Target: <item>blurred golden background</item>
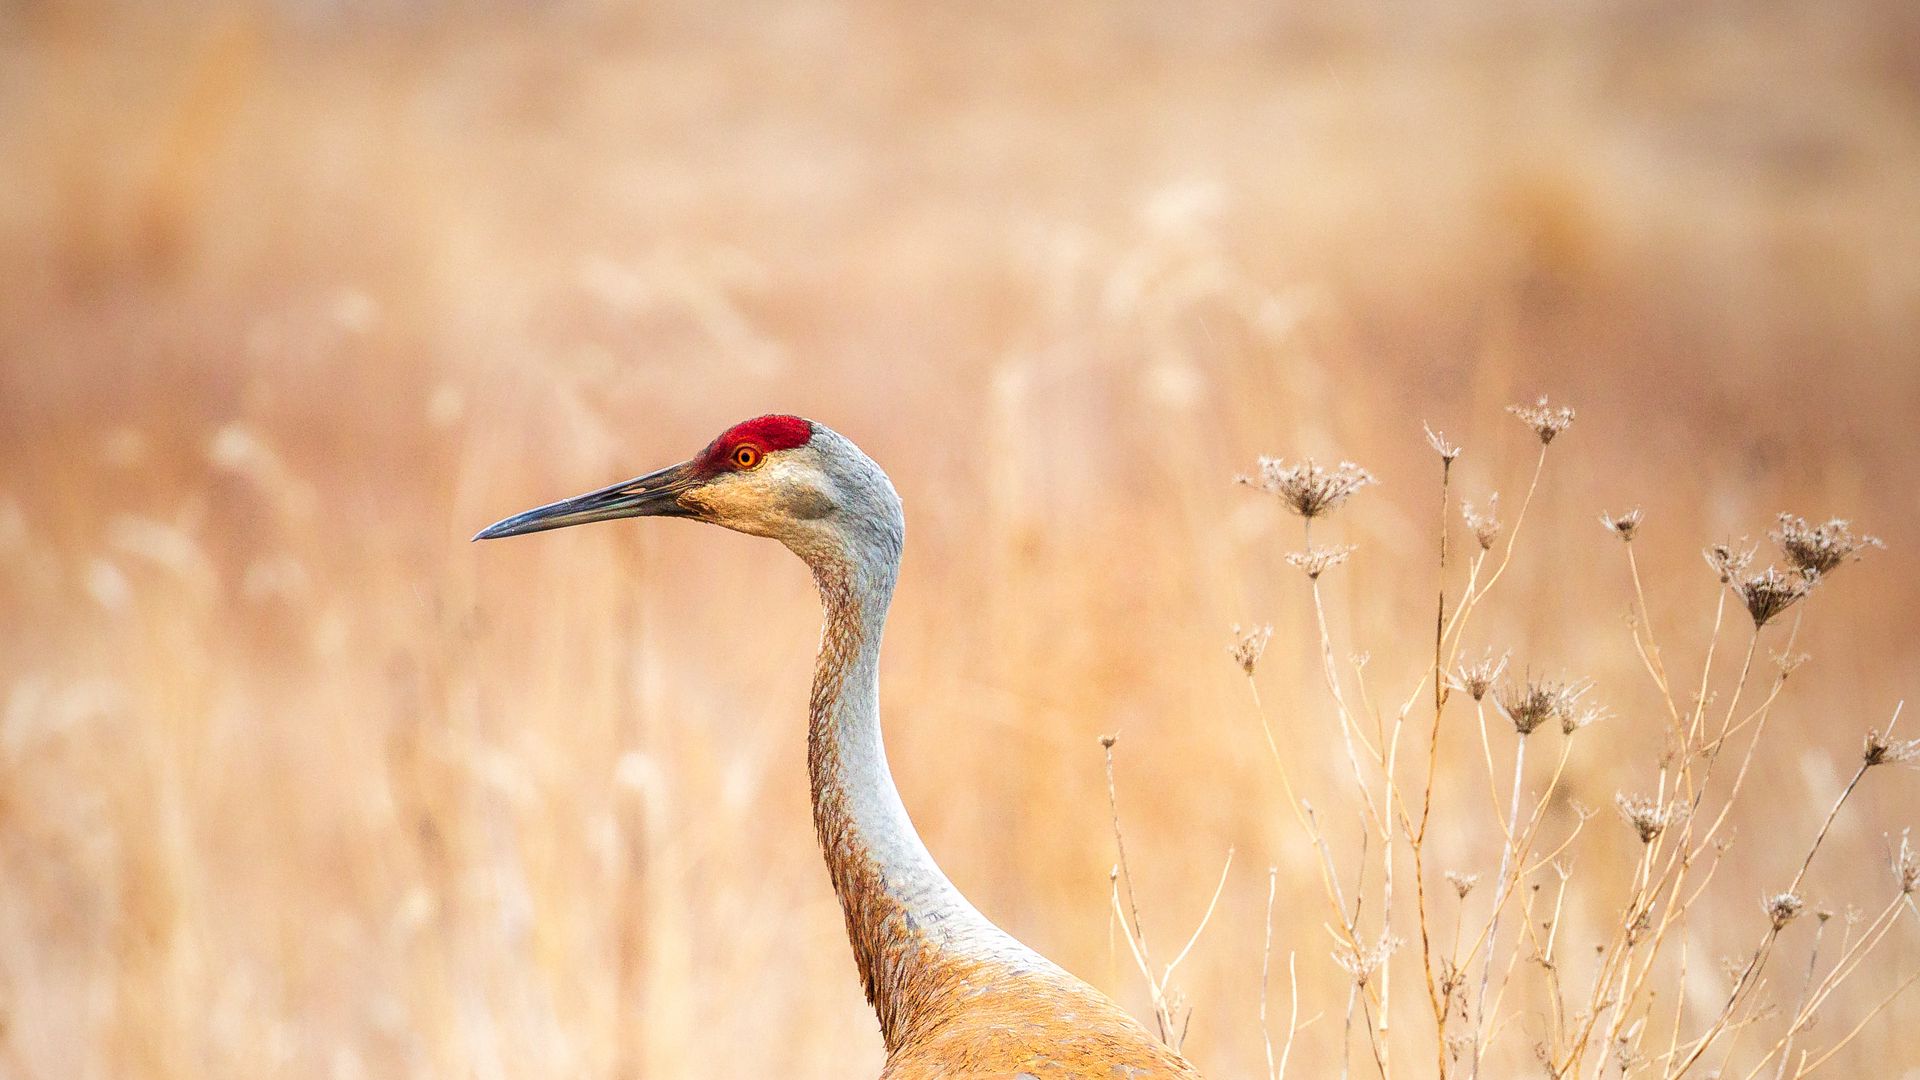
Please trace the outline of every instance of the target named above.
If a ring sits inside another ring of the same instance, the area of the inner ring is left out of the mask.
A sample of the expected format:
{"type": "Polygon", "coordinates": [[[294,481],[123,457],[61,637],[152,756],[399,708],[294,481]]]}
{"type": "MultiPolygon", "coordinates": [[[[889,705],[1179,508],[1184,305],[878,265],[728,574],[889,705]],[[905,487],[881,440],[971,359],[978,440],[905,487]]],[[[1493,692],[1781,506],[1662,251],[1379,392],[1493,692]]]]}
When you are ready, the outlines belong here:
{"type": "MultiPolygon", "coordinates": [[[[873,1075],[881,1056],[807,819],[802,718],[818,615],[804,568],[767,543],[681,523],[623,523],[477,547],[466,537],[499,516],[682,459],[730,422],[767,410],[804,413],[847,433],[890,470],[909,508],[909,550],[885,670],[889,749],[907,804],[950,875],[990,917],[1144,1015],[1145,993],[1108,918],[1109,831],[1098,733],[1119,731],[1119,797],[1149,933],[1175,940],[1199,918],[1228,845],[1239,851],[1218,913],[1178,979],[1196,1009],[1186,1050],[1210,1077],[1262,1075],[1258,990],[1267,864],[1282,868],[1275,948],[1298,953],[1305,1019],[1293,1075],[1333,1075],[1346,976],[1332,962],[1309,849],[1282,807],[1240,673],[1224,653],[1232,623],[1275,623],[1259,682],[1314,793],[1341,779],[1302,580],[1280,561],[1298,527],[1269,499],[1230,483],[1261,453],[1355,458],[1381,477],[1331,528],[1359,552],[1327,578],[1340,650],[1370,652],[1381,699],[1403,698],[1431,645],[1435,468],[1422,420],[1464,444],[1457,495],[1518,502],[1534,437],[1500,408],[1545,392],[1580,409],[1554,450],[1514,566],[1474,635],[1535,669],[1589,676],[1614,712],[1572,764],[1570,796],[1601,807],[1652,769],[1661,717],[1628,638],[1625,566],[1595,515],[1640,504],[1653,622],[1676,668],[1696,671],[1715,595],[1702,544],[1766,531],[1777,511],[1850,517],[1890,545],[1821,587],[1797,644],[1815,657],[1790,685],[1697,955],[1735,952],[1858,756],[1860,735],[1915,691],[1920,584],[1920,9],[1910,5],[1463,4],[1437,9],[1258,4],[285,3],[5,5],[0,16],[0,836],[0,1077],[831,1077],[873,1075]]],[[[1920,776],[1887,770],[1839,820],[1808,900],[1833,910],[1886,892],[1886,833],[1920,823],[1920,776]]],[[[1829,1068],[1833,1076],[1898,1076],[1918,1063],[1911,994],[1829,1068]]],[[[1914,925],[1835,1003],[1835,1036],[1920,963],[1914,925]]],[[[1485,836],[1439,836],[1442,863],[1490,872],[1485,836]]],[[[1604,878],[1625,827],[1609,819],[1579,858],[1604,878]]],[[[1478,742],[1456,730],[1442,764],[1480,784],[1478,742]]],[[[1524,1019],[1510,1049],[1531,1070],[1524,1019]]]]}

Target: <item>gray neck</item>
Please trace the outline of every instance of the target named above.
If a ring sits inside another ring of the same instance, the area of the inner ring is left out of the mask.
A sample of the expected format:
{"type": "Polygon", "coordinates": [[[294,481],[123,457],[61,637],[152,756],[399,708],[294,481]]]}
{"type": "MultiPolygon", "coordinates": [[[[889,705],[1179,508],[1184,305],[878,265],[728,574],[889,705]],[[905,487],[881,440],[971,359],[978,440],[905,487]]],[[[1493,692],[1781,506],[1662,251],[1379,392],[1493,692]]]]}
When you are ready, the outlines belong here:
{"type": "Polygon", "coordinates": [[[878,673],[882,633],[897,574],[901,533],[897,522],[890,528],[864,529],[857,541],[830,551],[807,551],[826,611],[823,638],[810,705],[809,757],[815,824],[869,998],[877,1010],[889,1046],[897,1045],[914,1022],[911,1004],[958,962],[1002,961],[1024,968],[1051,966],[988,922],[952,885],[934,861],[909,819],[885,759],[879,714],[878,673]]]}

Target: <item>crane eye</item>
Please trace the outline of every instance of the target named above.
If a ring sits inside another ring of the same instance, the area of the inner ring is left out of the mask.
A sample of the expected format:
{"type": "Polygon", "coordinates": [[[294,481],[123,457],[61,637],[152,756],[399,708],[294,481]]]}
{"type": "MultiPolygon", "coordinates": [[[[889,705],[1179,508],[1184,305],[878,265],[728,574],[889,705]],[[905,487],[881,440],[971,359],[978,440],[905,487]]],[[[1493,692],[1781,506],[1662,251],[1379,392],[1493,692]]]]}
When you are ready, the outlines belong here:
{"type": "Polygon", "coordinates": [[[763,461],[763,455],[757,447],[749,444],[743,444],[735,448],[731,455],[732,462],[739,470],[750,470],[755,468],[763,461]]]}

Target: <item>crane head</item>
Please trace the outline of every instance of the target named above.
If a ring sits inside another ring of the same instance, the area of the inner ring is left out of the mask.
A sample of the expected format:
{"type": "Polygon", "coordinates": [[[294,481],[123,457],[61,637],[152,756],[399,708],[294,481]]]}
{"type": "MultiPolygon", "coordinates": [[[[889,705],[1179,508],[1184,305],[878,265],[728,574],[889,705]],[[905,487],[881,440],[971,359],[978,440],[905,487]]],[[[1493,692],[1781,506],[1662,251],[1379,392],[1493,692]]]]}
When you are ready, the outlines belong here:
{"type": "Polygon", "coordinates": [[[812,421],[790,415],[767,415],[733,425],[687,461],[630,480],[510,516],[477,533],[475,540],[492,539],[626,517],[680,517],[702,520],[742,532],[779,539],[804,556],[821,546],[843,547],[848,533],[871,532],[873,523],[899,521],[898,499],[880,469],[845,438],[812,421]]]}

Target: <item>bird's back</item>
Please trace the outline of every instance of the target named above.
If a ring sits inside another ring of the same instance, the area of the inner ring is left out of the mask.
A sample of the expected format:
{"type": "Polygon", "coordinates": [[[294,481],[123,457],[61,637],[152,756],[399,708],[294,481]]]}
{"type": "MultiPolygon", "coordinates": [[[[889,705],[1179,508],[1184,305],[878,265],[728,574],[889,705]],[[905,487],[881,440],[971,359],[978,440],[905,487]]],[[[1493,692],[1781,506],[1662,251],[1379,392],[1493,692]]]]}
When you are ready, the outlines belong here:
{"type": "Polygon", "coordinates": [[[1201,1080],[1193,1068],[1104,995],[1060,969],[1012,970],[992,964],[980,964],[976,970],[955,972],[921,1014],[931,1021],[917,1025],[889,1055],[881,1080],[1193,1080],[1201,1080]]]}

